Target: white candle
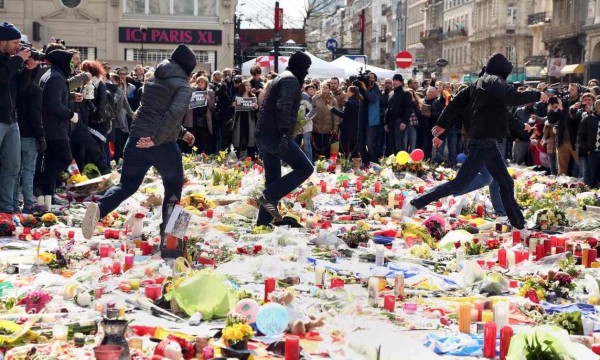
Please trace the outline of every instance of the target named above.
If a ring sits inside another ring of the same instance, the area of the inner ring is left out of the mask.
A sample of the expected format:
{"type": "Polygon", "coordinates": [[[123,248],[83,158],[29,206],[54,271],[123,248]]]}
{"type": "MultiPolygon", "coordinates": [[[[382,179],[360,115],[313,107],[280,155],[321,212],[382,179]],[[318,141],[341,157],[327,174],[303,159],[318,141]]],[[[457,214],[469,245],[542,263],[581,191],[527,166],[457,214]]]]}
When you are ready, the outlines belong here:
{"type": "Polygon", "coordinates": [[[384,253],[385,249],[383,245],[377,245],[375,250],[376,258],[375,262],[376,266],[384,266],[384,253]]]}
{"type": "Polygon", "coordinates": [[[556,247],[551,247],[551,255],[556,255],[556,247]]]}
{"type": "Polygon", "coordinates": [[[534,259],[534,254],[536,250],[537,240],[538,239],[532,238],[529,241],[529,257],[530,259],[534,259]]]}
{"type": "Polygon", "coordinates": [[[58,324],[53,326],[53,339],[59,341],[66,341],[68,336],[68,327],[64,325],[58,325],[58,324]]]}
{"type": "Polygon", "coordinates": [[[379,285],[379,279],[376,277],[371,277],[368,282],[368,301],[369,305],[374,307],[378,307],[379,285]]]}
{"type": "Polygon", "coordinates": [[[494,320],[499,328],[509,325],[509,303],[505,302],[498,302],[493,306],[494,316],[494,320]]]}
{"type": "Polygon", "coordinates": [[[322,286],[323,284],[324,275],[325,269],[322,265],[317,265],[315,268],[315,285],[318,286],[322,286]]]}
{"type": "Polygon", "coordinates": [[[514,251],[509,250],[508,252],[507,250],[507,265],[509,269],[514,267],[516,262],[515,258],[515,254],[514,251]]]}

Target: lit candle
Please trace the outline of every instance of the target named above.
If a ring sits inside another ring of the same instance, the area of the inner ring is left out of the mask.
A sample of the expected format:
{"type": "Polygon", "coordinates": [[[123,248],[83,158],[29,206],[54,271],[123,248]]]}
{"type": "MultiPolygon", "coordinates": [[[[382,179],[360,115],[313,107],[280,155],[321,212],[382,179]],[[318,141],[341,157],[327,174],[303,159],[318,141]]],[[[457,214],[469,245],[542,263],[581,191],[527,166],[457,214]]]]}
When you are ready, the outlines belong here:
{"type": "Polygon", "coordinates": [[[318,287],[323,286],[324,277],[325,269],[322,265],[317,265],[315,268],[315,285],[318,287]]]}
{"type": "Polygon", "coordinates": [[[482,322],[485,323],[491,322],[494,320],[493,315],[493,311],[491,310],[483,310],[482,313],[482,322]]]}
{"type": "Polygon", "coordinates": [[[299,360],[300,352],[299,341],[299,337],[294,335],[287,335],[285,339],[285,360],[299,360]]]}
{"type": "Polygon", "coordinates": [[[498,262],[501,267],[506,268],[507,268],[507,253],[506,249],[500,249],[498,252],[498,262]]]}
{"type": "Polygon", "coordinates": [[[384,298],[384,309],[390,312],[394,312],[395,310],[395,299],[394,295],[385,295],[384,298]]]}
{"type": "Polygon", "coordinates": [[[471,315],[471,305],[468,303],[461,303],[459,307],[458,322],[459,320],[459,331],[462,333],[470,334],[471,315]]]}
{"type": "Polygon", "coordinates": [[[494,359],[496,354],[496,336],[497,328],[496,323],[490,322],[485,324],[484,329],[484,336],[483,357],[490,359],[494,359]]]}
{"type": "Polygon", "coordinates": [[[53,328],[52,335],[53,333],[53,339],[59,341],[66,341],[68,336],[68,327],[64,325],[55,324],[53,328]]]}
{"type": "Polygon", "coordinates": [[[511,327],[509,326],[502,326],[500,330],[500,360],[505,360],[510,346],[511,339],[513,335],[513,331],[511,327]]]}
{"type": "Polygon", "coordinates": [[[273,292],[275,289],[276,283],[275,278],[267,278],[266,280],[265,278],[264,289],[264,303],[269,302],[269,294],[273,292]]]}

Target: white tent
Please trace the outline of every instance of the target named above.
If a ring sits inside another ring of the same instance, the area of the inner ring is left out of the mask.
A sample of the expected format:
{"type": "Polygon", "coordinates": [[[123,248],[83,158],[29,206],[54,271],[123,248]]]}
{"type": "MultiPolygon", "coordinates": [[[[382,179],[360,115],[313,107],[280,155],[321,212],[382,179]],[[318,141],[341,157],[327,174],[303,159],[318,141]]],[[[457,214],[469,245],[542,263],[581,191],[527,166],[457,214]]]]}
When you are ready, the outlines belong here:
{"type": "MultiPolygon", "coordinates": [[[[309,70],[308,78],[317,77],[321,79],[327,79],[332,77],[345,78],[345,71],[341,68],[317,57],[307,52],[305,53],[311,58],[312,64],[309,70]]],[[[245,62],[242,67],[242,76],[250,76],[250,70],[252,66],[259,65],[263,70],[263,75],[274,69],[274,58],[272,57],[263,56],[245,62]]],[[[279,56],[279,72],[283,72],[288,65],[288,57],[279,56]]]]}
{"type": "MultiPolygon", "coordinates": [[[[343,56],[335,60],[331,63],[343,69],[344,69],[345,74],[344,78],[348,78],[353,75],[357,75],[360,68],[365,68],[365,65],[363,63],[353,60],[345,56],[343,56]]],[[[366,65],[366,69],[376,74],[379,80],[386,78],[392,78],[396,73],[395,71],[384,69],[374,66],[370,65],[366,65]]]]}

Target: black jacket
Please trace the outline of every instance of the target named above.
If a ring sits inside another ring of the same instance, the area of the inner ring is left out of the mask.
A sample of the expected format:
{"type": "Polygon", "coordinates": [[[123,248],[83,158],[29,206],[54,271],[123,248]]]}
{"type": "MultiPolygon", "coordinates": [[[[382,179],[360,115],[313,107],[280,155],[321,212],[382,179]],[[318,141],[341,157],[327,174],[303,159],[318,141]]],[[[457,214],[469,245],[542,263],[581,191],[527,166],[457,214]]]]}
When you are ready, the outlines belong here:
{"type": "Polygon", "coordinates": [[[364,123],[365,110],[366,106],[362,104],[360,100],[355,97],[350,97],[346,99],[342,112],[334,107],[331,111],[342,119],[342,121],[339,127],[340,131],[340,137],[342,141],[358,141],[359,133],[362,127],[360,122],[364,123]]]}
{"type": "Polygon", "coordinates": [[[590,152],[595,150],[599,150],[596,144],[598,135],[598,127],[600,120],[600,116],[595,113],[584,117],[579,125],[577,137],[578,149],[578,153],[579,157],[586,157],[590,152]]]}
{"type": "Polygon", "coordinates": [[[286,70],[272,82],[259,111],[257,125],[257,136],[262,135],[278,138],[286,134],[292,137],[296,127],[297,116],[300,105],[301,95],[301,85],[295,75],[290,71],[286,70]]]}
{"type": "Polygon", "coordinates": [[[422,111],[420,118],[420,127],[424,130],[430,131],[436,123],[438,114],[436,115],[433,111],[433,107],[437,99],[438,98],[434,98],[432,99],[426,99],[424,100],[424,104],[429,106],[431,115],[426,117],[422,111]]]}
{"type": "Polygon", "coordinates": [[[385,90],[381,92],[380,103],[380,115],[381,123],[384,124],[387,111],[389,104],[390,99],[390,95],[392,92],[392,90],[386,91],[385,90]]]}
{"type": "MultiPolygon", "coordinates": [[[[534,113],[534,108],[532,107],[523,106],[518,108],[517,109],[514,114],[514,120],[522,124],[528,123],[530,118],[534,113]]],[[[509,125],[510,130],[510,134],[514,139],[518,139],[520,141],[526,142],[530,142],[530,136],[529,132],[525,131],[523,126],[518,126],[516,127],[509,125]]]]}
{"type": "Polygon", "coordinates": [[[565,135],[568,131],[568,137],[573,148],[577,142],[577,137],[580,121],[581,123],[583,109],[580,109],[574,113],[567,108],[562,111],[557,110],[555,111],[548,111],[548,122],[551,124],[556,126],[556,146],[558,147],[562,145],[565,140],[565,135]]]}
{"type": "Polygon", "coordinates": [[[385,125],[393,125],[399,121],[404,124],[408,125],[413,109],[413,102],[410,93],[404,91],[403,87],[395,88],[392,96],[389,101],[385,121],[385,125]]]}
{"type": "Polygon", "coordinates": [[[16,107],[15,107],[19,85],[24,63],[21,57],[17,56],[12,56],[2,53],[0,56],[0,122],[12,124],[16,121],[15,112],[16,107]]]}
{"type": "Polygon", "coordinates": [[[501,77],[496,75],[484,74],[477,81],[458,93],[441,114],[437,124],[444,129],[449,129],[452,125],[452,120],[462,109],[467,108],[470,116],[469,138],[476,139],[500,139],[509,135],[509,121],[506,115],[506,105],[521,105],[538,101],[540,97],[540,92],[527,91],[519,93],[501,77]]]}
{"type": "Polygon", "coordinates": [[[16,104],[17,108],[20,137],[23,138],[27,138],[44,139],[44,130],[42,120],[42,91],[40,87],[32,82],[19,94],[16,104]]]}
{"type": "Polygon", "coordinates": [[[42,117],[46,140],[69,140],[70,124],[70,120],[74,115],[69,106],[69,89],[67,77],[70,72],[70,62],[72,57],[72,53],[61,50],[55,50],[48,55],[47,60],[52,64],[50,70],[43,75],[40,81],[40,86],[42,89],[42,117]]]}
{"type": "Polygon", "coordinates": [[[169,142],[174,142],[184,134],[185,130],[182,125],[182,121],[189,107],[192,93],[192,89],[188,82],[188,75],[179,64],[167,58],[158,66],[153,77],[148,80],[143,87],[140,108],[135,112],[129,137],[151,137],[154,144],[158,145],[169,142]]]}

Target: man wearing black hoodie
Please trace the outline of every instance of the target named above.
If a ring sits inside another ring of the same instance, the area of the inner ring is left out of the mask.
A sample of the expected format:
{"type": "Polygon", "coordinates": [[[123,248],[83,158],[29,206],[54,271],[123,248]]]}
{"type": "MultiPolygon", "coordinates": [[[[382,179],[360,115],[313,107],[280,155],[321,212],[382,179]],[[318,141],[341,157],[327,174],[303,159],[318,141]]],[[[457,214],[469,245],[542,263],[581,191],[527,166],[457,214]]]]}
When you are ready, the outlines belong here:
{"type": "Polygon", "coordinates": [[[164,189],[164,197],[162,209],[163,221],[161,228],[161,236],[168,219],[168,205],[172,198],[180,200],[183,183],[183,171],[180,149],[176,141],[180,138],[192,146],[195,140],[193,135],[182,126],[182,120],[188,109],[192,93],[188,80],[196,66],[196,59],[192,50],[182,43],[172,52],[171,57],[159,64],[153,76],[145,83],[140,106],[134,115],[129,137],[125,145],[121,178],[119,184],[109,189],[99,202],[89,204],[82,223],[82,234],[87,239],[91,238],[98,221],[120,205],[125,200],[135,193],[142,183],[147,171],[154,166],[162,177],[164,189]]]}
{"type": "Polygon", "coordinates": [[[512,105],[516,106],[547,99],[547,94],[535,92],[525,92],[519,93],[511,86],[507,84],[506,79],[512,70],[512,65],[502,54],[496,53],[491,56],[487,63],[484,74],[476,82],[460,93],[445,108],[432,132],[435,137],[433,141],[439,141],[438,137],[448,129],[452,121],[464,108],[468,109],[471,118],[468,131],[469,135],[469,154],[454,180],[445,183],[438,186],[431,192],[407,202],[403,209],[403,215],[412,216],[416,210],[424,207],[428,204],[446,196],[460,192],[466,187],[485,165],[493,178],[498,181],[502,203],[512,226],[521,231],[522,239],[527,238],[529,234],[523,215],[514,197],[514,182],[508,172],[497,145],[498,141],[507,136],[509,127],[509,120],[506,114],[506,105],[512,105]]]}
{"type": "Polygon", "coordinates": [[[312,62],[309,56],[303,52],[298,51],[290,57],[287,69],[272,82],[259,112],[256,128],[256,138],[258,147],[264,163],[266,187],[258,201],[261,206],[258,217],[257,226],[267,225],[274,219],[279,222],[282,218],[277,209],[278,201],[299,186],[313,173],[313,167],[311,162],[293,139],[301,97],[302,85],[312,62]],[[281,164],[282,160],[294,170],[281,178],[281,164]]]}
{"type": "Polygon", "coordinates": [[[404,83],[402,75],[396,73],[393,77],[393,82],[394,90],[389,101],[385,121],[385,132],[394,132],[395,142],[395,153],[399,151],[406,150],[405,140],[405,136],[408,136],[406,132],[411,114],[413,110],[413,104],[411,94],[405,91],[404,90],[404,83]]]}

